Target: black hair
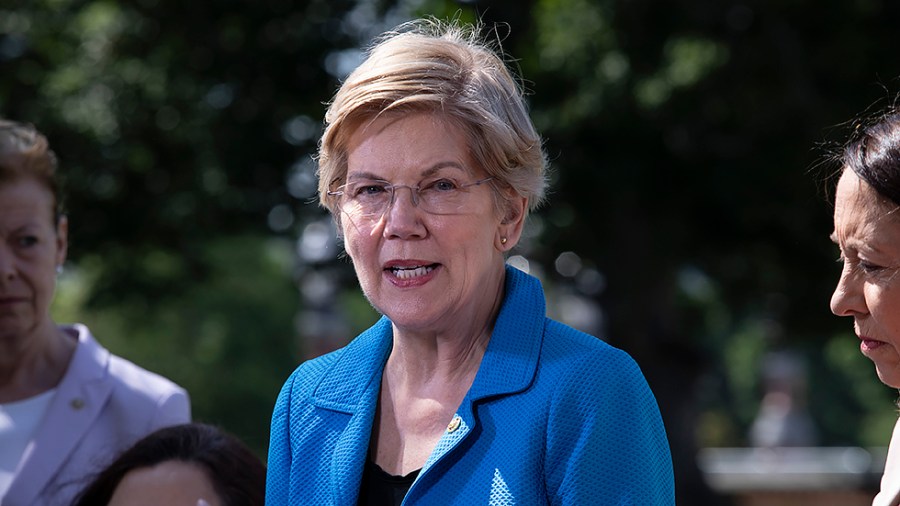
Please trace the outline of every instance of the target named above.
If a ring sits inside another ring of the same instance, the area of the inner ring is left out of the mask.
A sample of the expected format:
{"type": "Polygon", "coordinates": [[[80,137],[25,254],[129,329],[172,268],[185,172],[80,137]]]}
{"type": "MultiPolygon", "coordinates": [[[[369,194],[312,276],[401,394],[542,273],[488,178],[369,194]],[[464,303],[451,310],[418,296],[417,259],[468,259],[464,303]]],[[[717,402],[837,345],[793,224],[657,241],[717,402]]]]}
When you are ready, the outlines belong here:
{"type": "Polygon", "coordinates": [[[203,468],[225,506],[264,506],[265,484],[265,467],[259,458],[239,439],[214,426],[200,423],[189,423],[160,429],[144,437],[117,457],[111,464],[95,476],[93,480],[73,501],[73,506],[104,506],[108,504],[120,482],[128,472],[173,460],[191,463],[203,468]]]}
{"type": "Polygon", "coordinates": [[[852,170],[881,196],[900,207],[900,108],[893,105],[869,121],[867,125],[858,124],[855,135],[845,147],[842,156],[842,166],[852,170]]]}

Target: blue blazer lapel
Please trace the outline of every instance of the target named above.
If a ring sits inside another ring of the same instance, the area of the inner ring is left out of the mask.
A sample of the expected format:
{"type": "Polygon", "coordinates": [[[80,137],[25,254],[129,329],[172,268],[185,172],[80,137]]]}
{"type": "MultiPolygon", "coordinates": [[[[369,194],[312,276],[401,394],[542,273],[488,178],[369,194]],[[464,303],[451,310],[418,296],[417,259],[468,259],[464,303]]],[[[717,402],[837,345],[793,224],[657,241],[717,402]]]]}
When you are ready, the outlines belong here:
{"type": "Polygon", "coordinates": [[[489,397],[520,392],[531,384],[536,374],[542,345],[545,320],[545,300],[543,291],[539,280],[512,267],[507,265],[504,299],[492,332],[492,336],[473,384],[467,396],[468,401],[473,402],[489,397]]]}
{"type": "Polygon", "coordinates": [[[355,504],[357,498],[375,416],[384,366],[392,347],[392,328],[389,320],[383,317],[372,327],[353,340],[346,348],[330,371],[323,376],[312,397],[312,403],[319,408],[344,413],[349,416],[345,427],[336,431],[338,435],[334,447],[329,480],[334,504],[355,504]]]}
{"type": "Polygon", "coordinates": [[[372,384],[373,388],[363,396],[355,414],[351,416],[345,431],[341,432],[335,444],[332,459],[331,478],[332,495],[335,499],[334,504],[352,504],[356,503],[368,450],[377,403],[380,382],[372,384]]]}
{"type": "MultiPolygon", "coordinates": [[[[477,404],[498,396],[509,395],[525,390],[533,381],[536,374],[542,345],[545,320],[545,301],[542,287],[537,279],[507,265],[504,299],[487,348],[474,382],[455,415],[459,420],[451,423],[452,428],[445,432],[426,462],[417,479],[427,480],[427,471],[460,444],[478,424],[475,414],[477,404]]],[[[410,497],[415,497],[419,491],[415,486],[409,492],[410,497]]]]}

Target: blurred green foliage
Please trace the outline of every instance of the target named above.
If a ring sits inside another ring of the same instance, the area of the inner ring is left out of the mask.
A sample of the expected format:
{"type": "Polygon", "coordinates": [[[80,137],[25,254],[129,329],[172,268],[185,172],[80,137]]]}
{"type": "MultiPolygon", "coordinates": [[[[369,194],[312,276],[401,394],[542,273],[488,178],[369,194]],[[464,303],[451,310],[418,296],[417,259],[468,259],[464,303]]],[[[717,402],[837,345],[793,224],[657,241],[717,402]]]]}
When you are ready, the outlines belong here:
{"type": "MultiPolygon", "coordinates": [[[[96,280],[105,268],[102,254],[85,254],[61,276],[53,309],[55,320],[64,322],[79,321],[87,323],[98,340],[113,352],[176,381],[190,390],[195,417],[206,422],[220,424],[240,436],[262,455],[267,445],[267,429],[274,400],[284,380],[300,359],[292,322],[297,311],[299,299],[290,275],[293,262],[293,251],[289,240],[245,235],[221,238],[208,244],[202,257],[210,270],[208,282],[191,285],[179,294],[150,301],[125,300],[108,306],[92,307],[86,303],[96,280]]],[[[175,262],[162,251],[143,259],[142,265],[148,272],[167,271],[175,262]]]]}

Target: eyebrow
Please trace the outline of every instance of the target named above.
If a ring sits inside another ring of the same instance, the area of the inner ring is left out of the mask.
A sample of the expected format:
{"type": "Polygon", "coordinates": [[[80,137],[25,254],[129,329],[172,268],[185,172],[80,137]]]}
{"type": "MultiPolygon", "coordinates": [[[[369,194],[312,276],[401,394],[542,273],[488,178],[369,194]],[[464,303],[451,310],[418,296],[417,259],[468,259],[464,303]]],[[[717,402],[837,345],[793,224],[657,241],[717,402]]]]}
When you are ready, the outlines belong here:
{"type": "Polygon", "coordinates": [[[884,250],[885,245],[875,241],[860,241],[850,237],[843,245],[839,242],[837,233],[833,232],[829,237],[843,252],[864,252],[868,254],[880,255],[881,256],[891,254],[884,250]]]}
{"type": "Polygon", "coordinates": [[[442,169],[447,167],[456,169],[463,172],[468,172],[463,166],[458,163],[454,161],[443,161],[435,164],[423,171],[423,176],[429,176],[434,174],[438,172],[442,169]]]}
{"type": "Polygon", "coordinates": [[[41,225],[36,222],[27,222],[29,223],[19,224],[7,229],[0,229],[0,234],[6,234],[11,236],[32,235],[41,234],[41,225]]]}
{"type": "MultiPolygon", "coordinates": [[[[445,168],[451,168],[456,169],[464,173],[468,173],[464,166],[457,162],[447,160],[449,161],[440,161],[428,167],[421,172],[421,177],[428,177],[433,175],[445,168]]],[[[384,181],[382,177],[367,171],[358,171],[360,172],[348,173],[347,180],[360,179],[368,179],[384,181]]]]}

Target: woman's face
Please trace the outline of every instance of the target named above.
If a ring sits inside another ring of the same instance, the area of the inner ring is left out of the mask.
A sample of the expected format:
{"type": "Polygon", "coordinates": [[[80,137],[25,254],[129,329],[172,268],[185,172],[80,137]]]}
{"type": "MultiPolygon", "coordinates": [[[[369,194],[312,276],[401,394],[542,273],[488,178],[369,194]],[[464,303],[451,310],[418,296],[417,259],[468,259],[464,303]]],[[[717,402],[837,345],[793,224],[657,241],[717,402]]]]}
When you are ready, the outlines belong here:
{"type": "Polygon", "coordinates": [[[877,373],[882,382],[894,388],[900,388],[900,275],[900,214],[892,211],[895,206],[885,204],[868,184],[864,182],[850,169],[843,172],[837,187],[835,204],[833,240],[840,246],[843,268],[840,279],[831,300],[831,309],[837,316],[853,316],[854,330],[860,341],[861,352],[874,362],[877,373]]]}
{"type": "Polygon", "coordinates": [[[0,337],[26,334],[49,320],[49,308],[55,287],[57,266],[62,264],[65,259],[67,244],[67,224],[64,217],[58,225],[54,225],[53,196],[50,190],[34,179],[24,178],[0,184],[0,337]]]}
{"type": "Polygon", "coordinates": [[[135,469],[127,473],[118,484],[107,506],[151,506],[160,505],[183,506],[220,506],[222,503],[205,471],[197,465],[187,462],[172,460],[162,462],[154,466],[135,469]]]}
{"type": "MultiPolygon", "coordinates": [[[[510,199],[513,219],[505,220],[495,206],[490,183],[471,185],[455,194],[461,197],[451,212],[429,213],[421,193],[415,205],[410,188],[396,188],[393,201],[384,212],[373,216],[361,216],[343,207],[341,223],[346,249],[352,260],[363,291],[375,308],[390,318],[397,327],[411,330],[438,331],[472,318],[484,305],[493,303],[503,274],[504,254],[518,239],[524,214],[524,199],[510,199]]],[[[433,115],[419,113],[410,115],[387,115],[359,127],[349,139],[347,184],[365,180],[381,180],[392,184],[444,190],[484,179],[487,175],[473,164],[462,130],[452,123],[433,115]]],[[[355,190],[362,199],[382,192],[384,183],[379,185],[355,190]]]]}

